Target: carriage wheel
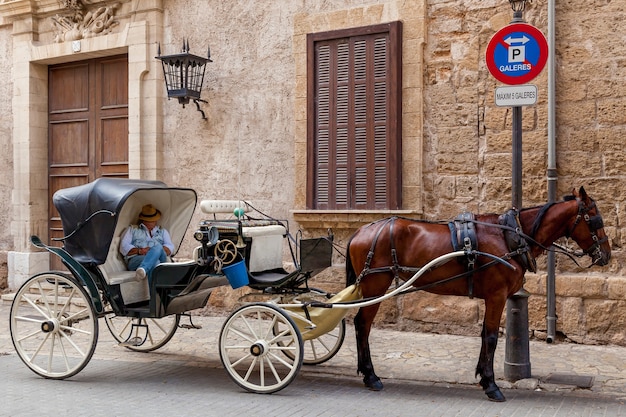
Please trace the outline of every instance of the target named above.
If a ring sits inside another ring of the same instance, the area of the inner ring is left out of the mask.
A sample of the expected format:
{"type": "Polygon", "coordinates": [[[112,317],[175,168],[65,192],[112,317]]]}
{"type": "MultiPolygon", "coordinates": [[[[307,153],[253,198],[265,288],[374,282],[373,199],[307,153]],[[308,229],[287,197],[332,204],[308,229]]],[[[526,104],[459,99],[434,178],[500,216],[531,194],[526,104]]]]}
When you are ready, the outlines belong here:
{"type": "MultiPolygon", "coordinates": [[[[337,354],[341,347],[345,338],[345,334],[346,328],[345,319],[342,319],[340,323],[331,331],[316,338],[303,341],[303,365],[317,365],[325,362],[331,359],[337,354]]],[[[292,351],[286,350],[285,349],[284,354],[291,358],[292,351]]]]}
{"type": "Polygon", "coordinates": [[[78,373],[87,365],[94,353],[98,335],[98,320],[91,299],[85,289],[72,278],[56,273],[45,273],[32,277],[23,284],[15,296],[10,310],[10,332],[13,344],[21,360],[33,371],[44,378],[55,379],[65,379],[78,373]]]}
{"type": "Polygon", "coordinates": [[[177,330],[180,319],[180,315],[173,315],[160,318],[139,318],[119,316],[111,314],[104,317],[109,330],[114,338],[121,345],[133,351],[148,352],[159,349],[171,340],[177,330]]]}
{"type": "Polygon", "coordinates": [[[303,357],[302,340],[300,333],[292,319],[282,310],[270,304],[259,303],[243,306],[231,314],[223,326],[220,335],[220,357],[223,365],[235,383],[248,391],[258,393],[271,393],[279,391],[291,383],[298,373],[301,366],[303,357]],[[285,351],[290,351],[290,355],[283,355],[285,351]]]}

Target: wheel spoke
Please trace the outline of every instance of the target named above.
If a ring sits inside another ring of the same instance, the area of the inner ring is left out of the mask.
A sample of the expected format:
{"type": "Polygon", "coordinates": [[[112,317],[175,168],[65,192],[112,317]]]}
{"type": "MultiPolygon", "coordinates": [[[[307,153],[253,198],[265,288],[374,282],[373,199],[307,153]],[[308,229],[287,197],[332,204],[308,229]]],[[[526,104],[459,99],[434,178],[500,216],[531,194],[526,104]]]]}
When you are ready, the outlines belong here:
{"type": "MultiPolygon", "coordinates": [[[[234,327],[229,330],[243,338],[251,343],[254,343],[255,339],[253,334],[251,335],[247,333],[246,333],[242,330],[241,330],[236,327],[234,327]]],[[[253,332],[251,328],[248,325],[248,327],[252,333],[253,332]]]]}
{"type": "MultiPolygon", "coordinates": [[[[282,382],[282,379],[278,373],[272,362],[271,362],[268,357],[267,362],[268,366],[272,372],[272,373],[274,377],[277,382],[278,383],[282,382]]],[[[284,361],[283,361],[274,355],[273,355],[277,360],[278,358],[280,362],[284,363],[284,361]]],[[[291,369],[291,366],[287,365],[288,368],[291,369]]]]}
{"type": "MultiPolygon", "coordinates": [[[[59,339],[60,343],[63,348],[63,352],[65,353],[65,350],[62,343],[62,340],[64,337],[67,341],[75,350],[80,356],[81,357],[85,357],[85,352],[76,344],[72,338],[65,334],[65,332],[60,332],[59,335],[59,339]]],[[[85,334],[89,335],[92,333],[88,332],[84,332],[85,334]]]]}
{"type": "Polygon", "coordinates": [[[242,378],[246,381],[248,381],[252,373],[253,372],[258,359],[257,357],[254,357],[244,377],[242,378]]]}
{"type": "MultiPolygon", "coordinates": [[[[17,316],[15,317],[16,321],[41,324],[44,320],[32,318],[32,317],[21,316],[17,316]]],[[[39,331],[38,329],[37,334],[39,331]]]]}
{"type": "MultiPolygon", "coordinates": [[[[71,303],[74,298],[76,294],[76,289],[72,287],[72,291],[70,294],[67,298],[65,303],[62,307],[60,311],[57,313],[55,317],[60,321],[62,320],[65,313],[67,311],[71,308],[71,303]]],[[[85,310],[82,311],[86,311],[86,308],[85,310]]],[[[75,313],[77,314],[81,313],[79,312],[80,313],[75,313]]]]}
{"type": "MultiPolygon", "coordinates": [[[[51,307],[48,302],[48,298],[45,291],[44,290],[41,285],[41,281],[37,281],[36,286],[37,286],[37,290],[39,293],[40,300],[42,301],[44,305],[47,310],[48,314],[46,314],[31,302],[31,305],[41,312],[43,316],[48,317],[52,315],[49,313],[53,313],[53,311],[51,307]]],[[[26,300],[29,301],[28,297],[26,297],[26,300]]]]}
{"type": "MultiPolygon", "coordinates": [[[[48,318],[52,317],[44,311],[32,300],[28,297],[23,297],[23,301],[25,301],[39,313],[45,319],[50,319],[48,318]]],[[[51,311],[48,308],[48,313],[51,311]]]]}
{"type": "Polygon", "coordinates": [[[293,367],[292,363],[285,361],[283,357],[273,354],[275,353],[270,352],[269,355],[270,355],[279,362],[283,365],[289,369],[292,369],[293,367]]]}
{"type": "Polygon", "coordinates": [[[37,357],[42,350],[43,347],[46,343],[50,335],[51,334],[46,334],[46,335],[37,348],[34,352],[30,359],[33,360],[37,357]]]}
{"type": "Polygon", "coordinates": [[[72,314],[67,317],[58,317],[58,318],[60,322],[67,322],[78,321],[82,319],[85,319],[89,318],[89,312],[87,308],[83,308],[85,309],[80,310],[75,313],[72,314]]]}
{"type": "MultiPolygon", "coordinates": [[[[62,336],[59,336],[59,344],[61,353],[65,366],[66,371],[68,371],[72,368],[68,360],[68,356],[64,345],[62,340],[62,336]]],[[[71,340],[67,340],[71,343],[72,344],[71,340]]],[[[84,354],[80,356],[84,357],[84,354]]]]}

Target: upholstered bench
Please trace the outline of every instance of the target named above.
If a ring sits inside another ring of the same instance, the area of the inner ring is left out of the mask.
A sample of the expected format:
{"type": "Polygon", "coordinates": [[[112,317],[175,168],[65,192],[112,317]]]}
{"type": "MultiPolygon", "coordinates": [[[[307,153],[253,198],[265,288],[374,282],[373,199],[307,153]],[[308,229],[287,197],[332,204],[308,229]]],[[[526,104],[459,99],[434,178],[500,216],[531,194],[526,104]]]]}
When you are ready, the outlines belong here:
{"type": "Polygon", "coordinates": [[[119,253],[119,244],[122,236],[115,236],[110,246],[106,262],[98,267],[103,276],[109,285],[115,285],[119,284],[123,299],[125,304],[129,304],[149,300],[149,295],[148,280],[135,281],[135,271],[128,271],[122,255],[119,253]]]}

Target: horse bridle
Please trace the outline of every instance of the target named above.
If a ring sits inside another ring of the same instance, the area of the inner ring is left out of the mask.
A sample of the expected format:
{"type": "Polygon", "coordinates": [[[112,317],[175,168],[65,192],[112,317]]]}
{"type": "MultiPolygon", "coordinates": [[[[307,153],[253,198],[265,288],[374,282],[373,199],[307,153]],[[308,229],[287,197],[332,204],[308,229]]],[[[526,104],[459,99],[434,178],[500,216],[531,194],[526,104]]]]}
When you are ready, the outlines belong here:
{"type": "Polygon", "coordinates": [[[590,217],[589,213],[590,211],[597,208],[595,201],[591,200],[593,202],[588,206],[580,199],[577,201],[578,205],[578,214],[571,228],[567,232],[566,236],[569,238],[579,223],[584,220],[590,231],[591,237],[594,243],[587,249],[583,250],[583,254],[589,255],[592,259],[592,265],[595,265],[602,257],[602,251],[600,245],[608,240],[608,235],[601,239],[598,238],[597,233],[598,230],[604,228],[603,219],[599,213],[590,217]]]}

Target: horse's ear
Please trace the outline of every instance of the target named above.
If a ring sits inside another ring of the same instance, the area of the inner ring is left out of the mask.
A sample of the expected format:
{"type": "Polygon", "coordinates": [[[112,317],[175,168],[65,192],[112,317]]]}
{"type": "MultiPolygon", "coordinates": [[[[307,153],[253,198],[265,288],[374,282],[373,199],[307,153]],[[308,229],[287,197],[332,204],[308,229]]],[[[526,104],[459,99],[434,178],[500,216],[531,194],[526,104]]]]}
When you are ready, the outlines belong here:
{"type": "Polygon", "coordinates": [[[579,196],[581,200],[586,201],[588,198],[588,196],[583,186],[581,186],[579,190],[579,196]]]}

